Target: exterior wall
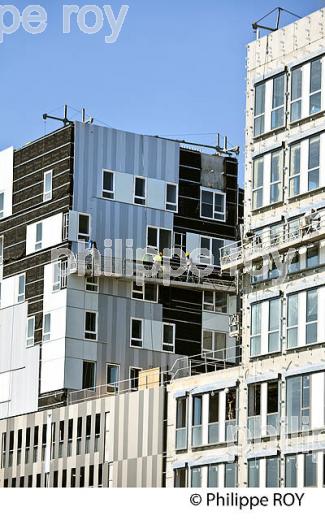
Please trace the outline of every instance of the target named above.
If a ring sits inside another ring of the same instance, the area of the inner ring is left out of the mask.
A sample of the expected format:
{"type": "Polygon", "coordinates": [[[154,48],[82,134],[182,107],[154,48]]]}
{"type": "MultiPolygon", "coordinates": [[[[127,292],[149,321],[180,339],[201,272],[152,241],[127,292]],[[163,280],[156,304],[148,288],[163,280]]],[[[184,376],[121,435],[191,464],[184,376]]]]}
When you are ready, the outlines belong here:
{"type": "Polygon", "coordinates": [[[0,487],[161,487],[163,476],[163,434],[165,406],[165,388],[156,388],[93,400],[0,421],[1,454],[0,487]],[[26,434],[29,428],[30,442],[26,442],[26,434]],[[10,444],[11,431],[14,435],[12,448],[10,444]],[[81,432],[78,426],[78,419],[82,421],[81,432]]]}
{"type": "Polygon", "coordinates": [[[1,152],[1,163],[4,173],[1,177],[0,191],[5,189],[5,215],[0,221],[0,234],[3,238],[4,248],[4,255],[1,280],[2,294],[0,311],[1,331],[1,345],[6,344],[6,349],[1,349],[0,376],[6,389],[2,392],[10,399],[1,403],[1,417],[25,413],[37,410],[38,404],[39,380],[42,376],[42,336],[43,320],[44,268],[51,260],[51,249],[54,245],[67,243],[62,236],[62,214],[68,212],[70,205],[71,181],[73,169],[73,127],[70,126],[51,134],[18,150],[9,149],[1,152]],[[29,243],[30,230],[35,229],[36,223],[43,221],[49,224],[43,228],[43,247],[40,251],[31,250],[29,243]],[[44,202],[43,195],[44,172],[52,170],[52,198],[44,202]],[[26,346],[27,317],[35,317],[34,345],[26,346]],[[18,301],[18,276],[25,274],[25,294],[18,301]]]}

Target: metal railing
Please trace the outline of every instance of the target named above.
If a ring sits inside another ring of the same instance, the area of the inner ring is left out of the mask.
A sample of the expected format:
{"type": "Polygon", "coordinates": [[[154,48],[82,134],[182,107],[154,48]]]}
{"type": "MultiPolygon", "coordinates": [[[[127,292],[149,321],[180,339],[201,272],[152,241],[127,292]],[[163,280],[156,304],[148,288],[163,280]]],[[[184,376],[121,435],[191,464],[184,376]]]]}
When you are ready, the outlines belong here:
{"type": "Polygon", "coordinates": [[[221,268],[225,269],[233,264],[240,264],[270,253],[276,251],[293,246],[298,243],[303,243],[319,236],[322,232],[325,233],[325,210],[322,210],[276,225],[273,228],[269,227],[264,230],[235,243],[224,247],[220,249],[221,268]]]}

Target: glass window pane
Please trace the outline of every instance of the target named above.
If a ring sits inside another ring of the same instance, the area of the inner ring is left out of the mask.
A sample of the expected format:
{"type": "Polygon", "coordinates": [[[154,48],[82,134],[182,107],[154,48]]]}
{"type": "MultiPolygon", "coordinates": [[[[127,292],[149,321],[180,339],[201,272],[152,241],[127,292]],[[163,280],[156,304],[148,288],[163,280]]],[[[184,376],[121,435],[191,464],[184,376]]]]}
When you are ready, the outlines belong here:
{"type": "Polygon", "coordinates": [[[306,317],[306,321],[308,322],[315,321],[317,320],[318,312],[318,291],[316,290],[310,290],[312,291],[307,291],[307,302],[306,317]]]}
{"type": "Polygon", "coordinates": [[[251,307],[252,314],[251,325],[251,333],[252,335],[259,334],[261,331],[261,304],[253,304],[251,307]]]}
{"type": "Polygon", "coordinates": [[[198,468],[193,467],[191,471],[191,487],[195,487],[197,488],[201,487],[201,467],[196,467],[198,468]]]}
{"type": "Polygon", "coordinates": [[[321,89],[322,69],[322,67],[321,60],[315,60],[311,62],[310,71],[310,93],[316,92],[317,91],[321,89]]]}
{"type": "Polygon", "coordinates": [[[291,82],[291,100],[293,101],[301,98],[302,94],[302,70],[301,68],[297,68],[292,71],[291,82]]]}
{"type": "Polygon", "coordinates": [[[176,204],[176,187],[175,185],[167,184],[167,202],[169,203],[176,204]]]}
{"type": "Polygon", "coordinates": [[[163,229],[160,229],[160,237],[159,250],[167,255],[168,255],[168,251],[167,250],[171,249],[171,231],[163,229]]]}
{"type": "Polygon", "coordinates": [[[192,404],[193,408],[192,417],[192,425],[194,426],[203,424],[202,423],[202,396],[194,396],[193,399],[192,404]]]}
{"type": "Polygon", "coordinates": [[[103,186],[104,190],[111,191],[113,191],[113,172],[108,171],[104,171],[103,174],[103,186]]]}
{"type": "Polygon", "coordinates": [[[250,459],[248,462],[248,487],[260,487],[260,461],[255,459],[250,459]]]}
{"type": "Polygon", "coordinates": [[[255,116],[259,115],[264,113],[265,109],[265,82],[261,84],[256,86],[255,89],[255,116]]]}
{"type": "Polygon", "coordinates": [[[264,158],[260,158],[254,161],[254,170],[253,187],[254,189],[263,186],[264,176],[264,158]]]}
{"type": "Polygon", "coordinates": [[[276,108],[282,106],[284,103],[284,94],[285,78],[284,74],[283,74],[273,79],[273,93],[272,108],[276,108]]]}
{"type": "Polygon", "coordinates": [[[309,156],[308,167],[309,169],[318,168],[320,164],[320,138],[319,136],[317,137],[309,140],[309,156]]]}
{"type": "Polygon", "coordinates": [[[310,454],[305,454],[304,459],[304,486],[307,487],[316,487],[317,483],[317,461],[315,452],[310,454]]]}
{"type": "Polygon", "coordinates": [[[278,457],[272,457],[266,459],[266,487],[270,488],[279,487],[279,461],[278,457]]]}
{"type": "Polygon", "coordinates": [[[237,463],[226,463],[225,466],[225,488],[232,487],[234,488],[237,487],[237,463]]]}
{"type": "Polygon", "coordinates": [[[286,456],[285,461],[285,486],[288,487],[297,487],[297,458],[294,454],[293,456],[286,456]]]}
{"type": "Polygon", "coordinates": [[[294,294],[289,296],[287,302],[288,311],[287,312],[287,324],[289,327],[298,325],[298,294],[294,294]]]}
{"type": "Polygon", "coordinates": [[[213,488],[217,488],[219,484],[218,479],[218,465],[214,464],[215,465],[209,465],[208,468],[208,487],[213,488]]]}

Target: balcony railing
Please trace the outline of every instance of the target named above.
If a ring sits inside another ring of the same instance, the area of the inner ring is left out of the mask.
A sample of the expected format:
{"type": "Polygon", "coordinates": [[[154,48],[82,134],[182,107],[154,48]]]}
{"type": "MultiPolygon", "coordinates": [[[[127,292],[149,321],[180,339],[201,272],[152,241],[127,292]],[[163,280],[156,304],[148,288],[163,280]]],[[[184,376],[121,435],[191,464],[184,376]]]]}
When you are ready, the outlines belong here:
{"type": "Polygon", "coordinates": [[[185,427],[181,428],[177,428],[176,431],[176,450],[183,450],[187,448],[187,428],[185,427]]]}
{"type": "Polygon", "coordinates": [[[209,423],[208,428],[208,443],[211,444],[215,444],[219,442],[219,423],[217,422],[213,423],[209,423]]]}
{"type": "Polygon", "coordinates": [[[247,236],[241,241],[235,243],[224,247],[220,249],[221,267],[223,270],[237,267],[242,264],[250,262],[263,256],[268,255],[274,252],[279,252],[294,247],[298,244],[304,244],[309,242],[316,238],[319,240],[325,233],[325,209],[306,214],[302,217],[282,223],[273,227],[269,227],[260,232],[247,236]]]}
{"type": "Polygon", "coordinates": [[[202,425],[194,425],[196,426],[192,426],[192,447],[197,447],[202,445],[202,425]]]}
{"type": "Polygon", "coordinates": [[[280,423],[279,420],[279,413],[277,412],[275,413],[271,413],[267,414],[267,436],[271,437],[279,434],[280,423]]]}
{"type": "Polygon", "coordinates": [[[251,416],[253,417],[248,417],[247,426],[247,434],[248,440],[260,439],[262,434],[261,427],[261,416],[251,416]]]}

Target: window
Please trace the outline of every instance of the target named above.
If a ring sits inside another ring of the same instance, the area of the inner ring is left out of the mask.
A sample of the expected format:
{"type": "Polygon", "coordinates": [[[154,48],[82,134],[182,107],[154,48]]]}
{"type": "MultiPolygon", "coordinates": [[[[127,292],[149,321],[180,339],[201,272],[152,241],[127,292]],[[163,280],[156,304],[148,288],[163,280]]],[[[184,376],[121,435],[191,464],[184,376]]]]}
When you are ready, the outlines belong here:
{"type": "Polygon", "coordinates": [[[251,305],[251,340],[250,344],[251,352],[251,356],[256,356],[269,353],[278,352],[281,347],[280,337],[281,327],[281,302],[280,298],[274,298],[274,299],[256,303],[251,305]]]}
{"type": "Polygon", "coordinates": [[[144,282],[142,285],[137,285],[137,283],[133,281],[132,290],[132,298],[134,299],[147,301],[152,302],[158,302],[158,287],[157,285],[144,282]]]}
{"type": "Polygon", "coordinates": [[[27,318],[26,337],[26,343],[27,347],[33,346],[34,344],[34,340],[35,322],[35,318],[34,316],[27,318]]]}
{"type": "Polygon", "coordinates": [[[215,220],[221,221],[225,221],[226,205],[226,194],[221,192],[210,189],[205,188],[201,188],[201,210],[200,217],[215,220]]]}
{"type": "Polygon", "coordinates": [[[291,122],[297,121],[297,120],[301,119],[302,109],[301,111],[302,103],[302,69],[303,68],[299,67],[292,70],[291,77],[291,109],[290,114],[291,114],[290,118],[291,122]]]}
{"type": "Polygon", "coordinates": [[[304,487],[316,487],[317,485],[317,455],[314,453],[309,453],[304,455],[304,487]]]}
{"type": "Polygon", "coordinates": [[[52,176],[53,172],[52,171],[48,171],[44,173],[43,184],[43,202],[48,201],[52,199],[52,176]]]}
{"type": "Polygon", "coordinates": [[[36,234],[35,247],[35,251],[42,249],[43,230],[43,223],[41,222],[36,224],[36,234]]]}
{"type": "Polygon", "coordinates": [[[18,295],[17,299],[18,303],[24,302],[25,300],[25,274],[21,274],[23,275],[19,275],[18,280],[18,295]]]}
{"type": "Polygon", "coordinates": [[[272,101],[271,124],[271,129],[275,129],[284,126],[285,122],[285,76],[286,75],[282,74],[273,79],[273,94],[272,101]]]}
{"type": "Polygon", "coordinates": [[[90,238],[90,216],[85,214],[79,214],[78,221],[78,240],[88,242],[90,238]]]}
{"type": "Polygon", "coordinates": [[[287,302],[287,348],[293,348],[298,346],[298,294],[288,295],[287,302]]]}
{"type": "Polygon", "coordinates": [[[134,367],[130,367],[129,372],[130,385],[130,389],[134,391],[137,391],[139,386],[139,377],[141,370],[140,368],[134,367]]]}
{"type": "Polygon", "coordinates": [[[322,72],[322,63],[320,59],[316,59],[310,63],[310,86],[309,107],[309,111],[310,115],[314,114],[321,111],[321,94],[322,72]]]}
{"type": "Polygon", "coordinates": [[[269,488],[275,488],[280,487],[280,459],[277,457],[268,457],[270,458],[266,458],[266,487],[269,488]]]}
{"type": "Polygon", "coordinates": [[[103,170],[103,175],[102,179],[103,183],[102,188],[102,196],[105,198],[110,199],[114,199],[115,195],[114,194],[115,189],[114,188],[114,175],[113,171],[103,170]]]}
{"type": "Polygon", "coordinates": [[[264,175],[264,157],[261,157],[255,160],[254,159],[253,168],[253,210],[258,209],[263,206],[263,197],[264,175]]]}
{"type": "Polygon", "coordinates": [[[260,486],[260,460],[258,459],[252,459],[248,460],[248,487],[255,488],[261,487],[260,486]]]}
{"type": "Polygon", "coordinates": [[[90,389],[94,390],[95,384],[95,377],[96,363],[92,361],[83,361],[82,385],[83,390],[84,389],[90,389]]]}
{"type": "Polygon", "coordinates": [[[317,331],[318,309],[318,290],[311,290],[307,291],[306,308],[306,344],[312,344],[317,342],[317,331]]]}
{"type": "Polygon", "coordinates": [[[198,488],[200,488],[202,484],[202,468],[200,467],[193,467],[191,470],[191,487],[198,488]]]}
{"type": "Polygon", "coordinates": [[[187,474],[186,467],[182,467],[174,470],[174,484],[175,488],[185,488],[186,486],[186,476],[187,474]]]}
{"type": "Polygon", "coordinates": [[[293,487],[291,488],[297,487],[297,456],[295,455],[285,456],[285,486],[288,487],[293,487]]]}
{"type": "Polygon", "coordinates": [[[207,487],[212,488],[217,488],[219,485],[219,468],[218,464],[210,464],[212,465],[208,465],[208,483],[207,487]]]}
{"type": "Polygon", "coordinates": [[[233,463],[226,463],[225,466],[225,488],[233,488],[237,487],[237,463],[235,462],[233,463]]]}
{"type": "Polygon", "coordinates": [[[226,360],[226,346],[227,336],[225,333],[207,330],[203,330],[202,351],[203,355],[205,353],[207,356],[217,360],[226,360]]]}
{"type": "Polygon", "coordinates": [[[261,315],[262,305],[259,303],[251,305],[251,325],[250,348],[250,352],[251,356],[257,356],[261,351],[261,315]]]}
{"type": "Polygon", "coordinates": [[[0,219],[4,218],[4,192],[1,192],[0,195],[0,219]]]}
{"type": "Polygon", "coordinates": [[[311,395],[310,388],[310,375],[304,375],[302,376],[298,376],[287,378],[287,393],[286,398],[287,412],[287,420],[288,422],[287,427],[288,433],[292,433],[309,430],[310,424],[310,399],[311,395]]]}
{"type": "Polygon", "coordinates": [[[314,268],[319,266],[319,258],[320,260],[319,253],[319,244],[316,245],[307,247],[306,263],[306,267],[309,268],[314,268]]]}
{"type": "Polygon", "coordinates": [[[164,256],[171,256],[172,238],[172,234],[171,230],[161,228],[151,227],[149,226],[147,229],[147,245],[148,253],[154,254],[157,252],[162,252],[164,256]]]}
{"type": "Polygon", "coordinates": [[[59,291],[61,288],[61,262],[55,262],[53,265],[53,292],[59,291]]]}
{"type": "Polygon", "coordinates": [[[178,208],[178,188],[176,184],[167,183],[166,186],[166,204],[165,209],[170,211],[177,212],[178,208]]]}
{"type": "Polygon", "coordinates": [[[228,310],[227,298],[227,294],[221,292],[203,291],[203,310],[219,313],[223,313],[227,314],[228,310]]]}
{"type": "Polygon", "coordinates": [[[192,446],[194,447],[202,445],[202,395],[195,396],[194,395],[192,399],[192,446]]]}
{"type": "Polygon", "coordinates": [[[3,236],[0,236],[0,268],[3,264],[3,260],[4,256],[3,257],[4,251],[4,240],[3,236]]]}
{"type": "Polygon", "coordinates": [[[291,146],[290,151],[290,167],[289,190],[289,196],[294,196],[300,194],[300,184],[301,162],[301,147],[299,142],[298,144],[291,146]]]}
{"type": "Polygon", "coordinates": [[[51,337],[51,315],[52,314],[48,313],[44,315],[43,322],[43,342],[45,342],[50,341],[51,337]]]}
{"type": "Polygon", "coordinates": [[[183,250],[184,254],[186,251],[186,234],[184,233],[174,233],[174,254],[176,254],[180,255],[183,250]]]}
{"type": "Polygon", "coordinates": [[[120,366],[115,364],[107,364],[106,367],[106,371],[107,377],[106,375],[107,390],[108,392],[115,391],[118,387],[118,383],[120,379],[120,366]]]}
{"type": "Polygon", "coordinates": [[[96,312],[86,311],[85,316],[85,339],[96,341],[97,339],[97,314],[96,312]]]}
{"type": "Polygon", "coordinates": [[[94,292],[98,293],[99,291],[99,282],[98,277],[86,277],[85,282],[85,290],[88,292],[94,292]]]}
{"type": "Polygon", "coordinates": [[[63,222],[62,237],[63,241],[66,240],[68,240],[69,236],[69,213],[65,213],[63,216],[63,222]]]}
{"type": "Polygon", "coordinates": [[[163,323],[163,330],[162,335],[163,333],[162,344],[162,350],[168,352],[174,352],[175,346],[175,324],[165,323],[163,323]]]}
{"type": "Polygon", "coordinates": [[[220,250],[224,245],[224,240],[201,236],[200,243],[201,251],[200,258],[200,262],[203,264],[213,265],[216,266],[220,266],[220,250]]]}
{"type": "Polygon", "coordinates": [[[219,392],[212,391],[209,395],[209,400],[208,419],[209,423],[208,424],[208,444],[214,444],[219,442],[219,392]]]}
{"type": "Polygon", "coordinates": [[[146,179],[142,177],[135,177],[134,182],[134,204],[141,205],[145,205],[146,201],[146,179]]]}
{"type": "Polygon", "coordinates": [[[187,445],[187,397],[181,397],[176,399],[176,450],[182,450],[186,449],[187,445]]]}
{"type": "Polygon", "coordinates": [[[273,437],[278,434],[279,430],[279,384],[277,380],[273,382],[268,382],[267,385],[267,436],[273,437]]]}
{"type": "Polygon", "coordinates": [[[320,137],[318,136],[309,140],[308,173],[308,191],[319,188],[320,154],[320,137]]]}
{"type": "Polygon", "coordinates": [[[131,344],[130,342],[131,347],[142,348],[143,346],[143,323],[141,319],[131,318],[131,344]]]}
{"type": "Polygon", "coordinates": [[[282,200],[282,170],[283,168],[282,163],[283,159],[283,155],[282,151],[278,151],[271,154],[271,167],[270,190],[270,203],[272,204],[282,200]]]}
{"type": "Polygon", "coordinates": [[[280,309],[281,311],[280,299],[274,299],[269,301],[269,313],[268,336],[268,352],[275,352],[279,351],[280,347],[280,309]]]}
{"type": "Polygon", "coordinates": [[[264,133],[265,123],[265,83],[261,83],[255,87],[255,96],[254,119],[254,136],[256,137],[264,133]]]}

